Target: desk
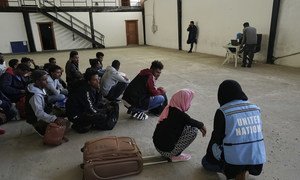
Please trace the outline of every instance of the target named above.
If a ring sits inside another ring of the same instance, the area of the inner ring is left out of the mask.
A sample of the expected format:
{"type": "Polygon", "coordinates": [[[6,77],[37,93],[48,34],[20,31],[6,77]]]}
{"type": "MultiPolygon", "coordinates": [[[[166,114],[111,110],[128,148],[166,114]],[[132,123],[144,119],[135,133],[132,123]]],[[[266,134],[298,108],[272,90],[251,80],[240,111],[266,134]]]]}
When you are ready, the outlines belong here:
{"type": "Polygon", "coordinates": [[[227,62],[231,61],[230,60],[230,59],[234,59],[235,63],[235,67],[237,67],[237,63],[239,56],[239,52],[240,48],[239,44],[238,46],[234,46],[230,44],[223,46],[226,50],[226,57],[223,63],[221,64],[223,65],[227,62]],[[231,48],[235,49],[235,52],[231,52],[229,48],[231,48]]]}

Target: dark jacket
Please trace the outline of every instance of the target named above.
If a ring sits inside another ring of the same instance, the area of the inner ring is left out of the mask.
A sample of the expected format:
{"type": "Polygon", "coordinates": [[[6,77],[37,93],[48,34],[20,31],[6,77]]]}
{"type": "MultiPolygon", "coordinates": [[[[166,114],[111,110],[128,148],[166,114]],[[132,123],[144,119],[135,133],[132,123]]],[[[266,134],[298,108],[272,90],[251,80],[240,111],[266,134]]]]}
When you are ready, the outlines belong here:
{"type": "MultiPolygon", "coordinates": [[[[0,91],[0,104],[1,112],[5,114],[7,122],[8,121],[10,120],[17,115],[17,110],[16,112],[15,108],[12,108],[12,104],[10,100],[0,91]]],[[[1,123],[1,118],[0,120],[0,125],[1,123]]],[[[2,123],[4,123],[3,121],[2,123]]]]}
{"type": "Polygon", "coordinates": [[[66,81],[68,84],[68,86],[72,85],[72,84],[81,79],[82,79],[82,74],[79,70],[78,64],[73,63],[69,60],[70,61],[67,61],[65,69],[66,69],[66,81]]]}
{"type": "Polygon", "coordinates": [[[89,115],[97,114],[104,105],[104,104],[101,93],[90,87],[87,82],[86,82],[82,80],[76,83],[76,87],[79,87],[76,89],[71,90],[73,91],[69,91],[69,96],[66,103],[66,111],[68,118],[72,121],[76,116],[79,117],[84,114],[91,114],[89,115]]]}
{"type": "Polygon", "coordinates": [[[189,44],[193,43],[197,43],[197,36],[198,30],[196,26],[194,25],[190,26],[187,28],[187,32],[188,30],[189,32],[187,43],[189,44]]]}
{"type": "Polygon", "coordinates": [[[159,89],[158,90],[155,86],[155,79],[150,69],[142,69],[139,74],[130,82],[123,95],[123,99],[126,101],[131,105],[137,108],[146,109],[144,110],[148,109],[149,103],[149,98],[152,96],[162,95],[165,93],[159,89]]]}
{"type": "MultiPolygon", "coordinates": [[[[224,115],[221,110],[218,109],[215,114],[214,121],[213,131],[209,143],[207,150],[207,160],[213,163],[217,163],[219,161],[213,157],[212,146],[215,143],[219,145],[222,145],[224,137],[225,137],[225,119],[224,115]]],[[[231,80],[227,80],[222,83],[221,84],[218,91],[218,101],[220,105],[221,106],[231,101],[236,100],[248,100],[248,98],[242,90],[241,86],[235,81],[231,80]]]]}
{"type": "Polygon", "coordinates": [[[1,107],[4,111],[8,111],[11,107],[12,105],[10,100],[0,91],[0,109],[1,107]]]}
{"type": "Polygon", "coordinates": [[[23,93],[21,93],[21,90],[25,90],[26,88],[27,83],[23,76],[22,77],[10,74],[11,73],[5,72],[0,78],[0,88],[3,93],[13,102],[17,102],[22,97],[26,95],[23,93]]]}
{"type": "Polygon", "coordinates": [[[155,147],[162,151],[169,152],[173,150],[175,145],[178,141],[180,137],[185,126],[190,125],[188,126],[196,127],[200,130],[203,126],[203,123],[193,119],[187,114],[174,107],[170,107],[168,117],[161,122],[157,124],[155,131],[154,130],[153,140],[155,147]]]}

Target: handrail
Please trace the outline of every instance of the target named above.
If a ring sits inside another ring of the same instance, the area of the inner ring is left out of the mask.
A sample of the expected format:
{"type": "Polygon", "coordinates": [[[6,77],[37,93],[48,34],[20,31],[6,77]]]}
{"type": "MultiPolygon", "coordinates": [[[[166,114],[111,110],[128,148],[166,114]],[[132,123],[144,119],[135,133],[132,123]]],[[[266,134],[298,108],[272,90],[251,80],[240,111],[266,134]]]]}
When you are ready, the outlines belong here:
{"type": "MultiPolygon", "coordinates": [[[[50,2],[40,0],[40,3],[45,7],[47,6],[45,5],[50,5],[50,6],[55,8],[55,15],[56,19],[60,20],[69,25],[73,28],[92,38],[91,29],[91,27],[85,23],[58,7],[54,4],[50,2]],[[59,12],[57,11],[58,9],[59,11],[59,12]],[[61,18],[63,19],[60,19],[61,18]]],[[[104,45],[104,40],[105,36],[99,32],[95,30],[94,29],[94,34],[95,38],[99,39],[101,44],[104,45]]]]}
{"type": "MultiPolygon", "coordinates": [[[[53,4],[58,7],[118,7],[122,6],[122,4],[120,0],[42,0],[45,2],[49,2],[53,4]]],[[[35,6],[39,5],[44,4],[41,0],[7,0],[7,5],[4,7],[12,7],[31,6],[35,6]]],[[[130,6],[135,6],[140,7],[141,5],[141,0],[130,0],[130,6]]],[[[0,7],[0,8],[4,8],[2,7],[0,7]]]]}

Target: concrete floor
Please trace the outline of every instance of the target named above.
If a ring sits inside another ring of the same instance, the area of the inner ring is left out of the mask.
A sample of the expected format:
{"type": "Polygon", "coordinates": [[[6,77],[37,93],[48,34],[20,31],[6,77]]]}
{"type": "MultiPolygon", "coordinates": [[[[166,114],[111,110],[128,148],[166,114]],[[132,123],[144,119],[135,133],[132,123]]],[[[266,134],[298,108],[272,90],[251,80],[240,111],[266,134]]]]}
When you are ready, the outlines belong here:
{"type": "MultiPolygon", "coordinates": [[[[187,162],[162,164],[145,167],[141,174],[124,178],[137,180],[144,179],[186,179],[190,180],[197,179],[225,179],[224,175],[205,171],[202,167],[200,162],[202,157],[205,153],[212,129],[214,113],[219,106],[217,102],[217,92],[219,84],[226,79],[233,79],[239,82],[251,101],[261,106],[264,126],[264,134],[268,160],[261,175],[257,177],[250,176],[249,179],[259,179],[274,180],[299,179],[300,163],[300,125],[299,121],[300,113],[300,69],[273,65],[255,63],[252,68],[234,68],[233,63],[222,65],[224,58],[210,55],[195,53],[189,54],[185,51],[181,51],[152,47],[141,47],[106,49],[101,50],[105,53],[104,62],[105,67],[118,58],[121,62],[121,71],[126,73],[132,79],[141,69],[149,67],[152,60],[161,60],[165,67],[156,85],[165,87],[169,98],[176,91],[182,88],[189,88],[194,90],[196,94],[191,107],[188,113],[193,117],[201,121],[206,125],[208,132],[205,138],[198,136],[194,142],[185,152],[192,154],[192,159],[187,162]]],[[[0,180],[81,180],[83,171],[78,167],[82,160],[82,154],[80,150],[86,140],[109,135],[128,136],[135,138],[144,156],[158,155],[152,143],[152,135],[158,119],[152,116],[146,121],[137,121],[129,118],[123,105],[121,105],[119,121],[113,131],[93,131],[82,135],[71,131],[67,136],[70,141],[57,147],[44,146],[41,139],[25,121],[11,122],[1,126],[8,132],[0,137],[0,180]]],[[[49,57],[54,57],[63,68],[70,52],[63,52],[39,53],[26,55],[34,59],[38,65],[44,64],[49,57]]],[[[95,56],[96,50],[79,50],[81,71],[89,66],[88,59],[95,56]]],[[[6,61],[12,58],[19,58],[25,55],[5,56],[6,61]]]]}

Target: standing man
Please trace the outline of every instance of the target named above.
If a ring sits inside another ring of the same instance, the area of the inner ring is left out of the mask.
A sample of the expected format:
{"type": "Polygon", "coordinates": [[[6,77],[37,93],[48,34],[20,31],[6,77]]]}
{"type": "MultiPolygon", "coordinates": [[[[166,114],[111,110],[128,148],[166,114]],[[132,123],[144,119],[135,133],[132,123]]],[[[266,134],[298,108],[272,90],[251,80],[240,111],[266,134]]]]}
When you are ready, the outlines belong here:
{"type": "Polygon", "coordinates": [[[122,98],[124,101],[125,105],[128,109],[127,113],[131,115],[139,120],[144,120],[149,117],[143,112],[149,110],[151,113],[159,116],[164,108],[167,104],[166,90],[162,87],[155,88],[155,82],[159,77],[163,68],[163,64],[159,61],[156,60],[152,62],[150,69],[145,69],[141,70],[139,74],[130,82],[124,93],[122,98]]]}
{"type": "Polygon", "coordinates": [[[240,48],[241,49],[243,49],[243,62],[242,67],[246,67],[246,66],[250,68],[251,67],[254,55],[254,51],[257,43],[257,33],[255,28],[254,27],[250,27],[248,22],[245,22],[243,25],[244,29],[243,30],[243,37],[242,42],[240,48]]]}
{"type": "Polygon", "coordinates": [[[71,51],[70,54],[69,60],[67,61],[65,69],[66,71],[66,80],[68,87],[68,88],[72,88],[72,85],[78,81],[83,78],[83,76],[79,69],[79,56],[77,51],[71,51]]]}
{"type": "Polygon", "coordinates": [[[189,49],[188,53],[191,53],[193,48],[193,44],[196,43],[197,45],[197,34],[198,30],[196,26],[194,25],[194,21],[190,21],[189,28],[188,26],[187,30],[189,33],[188,37],[187,44],[191,44],[190,47],[190,51],[189,49]]]}

